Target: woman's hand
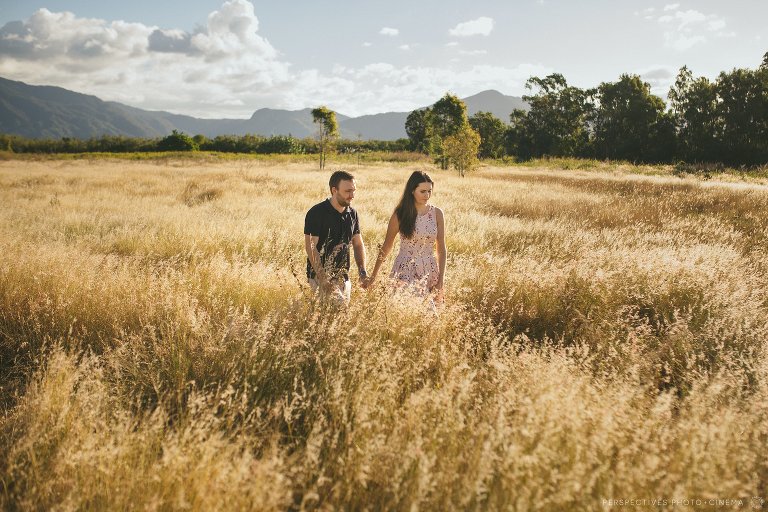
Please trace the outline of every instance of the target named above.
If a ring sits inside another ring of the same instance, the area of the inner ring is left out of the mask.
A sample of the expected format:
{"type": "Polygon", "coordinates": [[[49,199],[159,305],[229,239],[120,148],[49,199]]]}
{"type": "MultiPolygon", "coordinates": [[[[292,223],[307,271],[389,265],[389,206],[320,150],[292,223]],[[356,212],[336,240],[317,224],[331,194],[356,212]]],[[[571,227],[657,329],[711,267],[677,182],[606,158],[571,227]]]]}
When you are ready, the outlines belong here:
{"type": "Polygon", "coordinates": [[[432,288],[431,292],[434,296],[434,301],[437,303],[444,303],[444,290],[443,281],[441,278],[436,285],[432,288]]]}
{"type": "Polygon", "coordinates": [[[376,278],[376,274],[374,273],[369,276],[362,281],[361,285],[363,289],[369,290],[372,288],[376,278]]]}

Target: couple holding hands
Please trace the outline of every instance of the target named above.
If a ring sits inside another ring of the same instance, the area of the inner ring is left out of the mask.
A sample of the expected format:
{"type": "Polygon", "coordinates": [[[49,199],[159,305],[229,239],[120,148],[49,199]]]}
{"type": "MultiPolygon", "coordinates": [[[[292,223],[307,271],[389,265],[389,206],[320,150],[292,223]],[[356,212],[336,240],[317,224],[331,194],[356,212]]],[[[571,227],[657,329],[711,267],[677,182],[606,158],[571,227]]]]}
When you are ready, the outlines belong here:
{"type": "Polygon", "coordinates": [[[435,300],[442,301],[447,252],[445,241],[445,224],[442,210],[429,203],[434,183],[427,173],[420,171],[413,172],[407,182],[402,196],[389,221],[386,235],[371,274],[366,272],[366,255],[357,212],[350,206],[356,191],[354,176],[345,171],[335,171],[329,181],[330,197],[310,209],[306,214],[304,231],[308,281],[312,289],[321,295],[342,303],[348,302],[351,294],[349,248],[352,247],[362,287],[369,288],[374,284],[383,263],[392,249],[396,236],[400,233],[400,247],[390,275],[395,284],[425,297],[434,296],[435,300]]]}

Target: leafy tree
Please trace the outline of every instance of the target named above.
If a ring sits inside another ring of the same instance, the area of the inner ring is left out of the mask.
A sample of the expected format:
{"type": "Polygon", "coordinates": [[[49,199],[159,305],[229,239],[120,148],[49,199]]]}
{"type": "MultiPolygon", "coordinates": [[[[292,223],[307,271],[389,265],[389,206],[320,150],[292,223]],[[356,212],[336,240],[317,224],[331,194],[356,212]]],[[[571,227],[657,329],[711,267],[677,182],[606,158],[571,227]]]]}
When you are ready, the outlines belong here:
{"type": "Polygon", "coordinates": [[[413,110],[408,116],[405,123],[405,128],[410,144],[410,150],[428,153],[429,125],[430,108],[413,110]]]}
{"type": "Polygon", "coordinates": [[[192,139],[198,146],[198,148],[203,149],[206,145],[208,143],[208,139],[205,135],[201,134],[196,134],[196,135],[192,137],[192,139]]]}
{"type": "Polygon", "coordinates": [[[588,121],[592,108],[587,91],[568,85],[563,75],[555,73],[544,78],[532,77],[526,82],[525,87],[530,90],[535,90],[536,94],[523,96],[523,100],[529,104],[530,108],[523,123],[530,143],[532,156],[567,156],[584,154],[589,140],[588,121]]]}
{"type": "Polygon", "coordinates": [[[8,136],[6,135],[0,134],[0,145],[3,149],[3,151],[12,152],[14,151],[12,141],[12,136],[8,136]]]}
{"type": "Polygon", "coordinates": [[[318,125],[318,132],[317,136],[320,146],[320,169],[322,170],[325,166],[327,153],[331,150],[333,142],[338,136],[338,126],[335,113],[323,105],[311,111],[314,123],[318,125]]]}
{"type": "Polygon", "coordinates": [[[196,151],[200,148],[191,137],[184,133],[173,130],[171,134],[160,140],[157,146],[158,150],[163,151],[196,151]]]}
{"type": "Polygon", "coordinates": [[[591,120],[594,107],[590,100],[590,92],[568,85],[563,75],[554,73],[543,78],[531,77],[526,83],[525,87],[535,94],[524,95],[523,99],[529,104],[529,110],[516,109],[510,116],[510,126],[506,129],[505,142],[507,152],[525,160],[535,157],[550,156],[585,156],[588,152],[591,120]]]}
{"type": "Polygon", "coordinates": [[[619,159],[634,161],[661,161],[670,159],[674,151],[673,126],[671,118],[664,113],[665,105],[662,99],[651,94],[649,84],[642,81],[639,76],[623,74],[617,83],[602,83],[593,94],[598,106],[594,114],[594,139],[593,144],[596,155],[602,158],[619,159]]]}
{"type": "Polygon", "coordinates": [[[258,153],[267,154],[300,154],[304,152],[304,148],[299,140],[290,135],[286,136],[281,135],[277,135],[268,138],[262,141],[257,150],[258,153]]]}
{"type": "Polygon", "coordinates": [[[677,155],[686,161],[710,161],[717,157],[719,144],[718,135],[720,128],[716,114],[717,104],[717,91],[715,85],[704,77],[695,79],[686,65],[680,69],[674,84],[669,91],[670,111],[676,132],[678,144],[677,155]]]}
{"type": "Polygon", "coordinates": [[[447,93],[430,108],[429,124],[433,132],[437,135],[442,138],[452,135],[458,132],[468,123],[466,107],[463,101],[453,94],[447,93]]]}
{"type": "Polygon", "coordinates": [[[722,153],[719,160],[734,164],[758,164],[768,162],[768,64],[764,63],[757,70],[735,69],[729,73],[722,72],[719,76],[715,86],[717,91],[718,101],[716,109],[718,120],[722,125],[721,142],[722,153]]]}
{"type": "Polygon", "coordinates": [[[428,151],[434,157],[442,169],[448,169],[449,159],[445,152],[445,146],[444,142],[446,138],[463,130],[469,126],[466,110],[466,106],[463,101],[453,94],[447,93],[432,106],[427,116],[428,151]]]}
{"type": "Polygon", "coordinates": [[[528,128],[527,121],[528,112],[522,109],[514,109],[510,116],[510,123],[505,132],[505,150],[508,155],[513,155],[521,160],[528,160],[532,158],[534,153],[533,144],[528,128]]]}
{"type": "Polygon", "coordinates": [[[454,168],[459,171],[460,176],[464,177],[466,172],[473,170],[479,165],[478,152],[481,142],[481,137],[467,122],[456,132],[446,137],[443,141],[443,146],[444,154],[447,159],[454,168]]]}
{"type": "Polygon", "coordinates": [[[497,118],[490,112],[478,112],[469,118],[469,124],[479,135],[481,139],[478,156],[481,158],[500,158],[504,153],[504,140],[507,127],[504,122],[497,118]]]}

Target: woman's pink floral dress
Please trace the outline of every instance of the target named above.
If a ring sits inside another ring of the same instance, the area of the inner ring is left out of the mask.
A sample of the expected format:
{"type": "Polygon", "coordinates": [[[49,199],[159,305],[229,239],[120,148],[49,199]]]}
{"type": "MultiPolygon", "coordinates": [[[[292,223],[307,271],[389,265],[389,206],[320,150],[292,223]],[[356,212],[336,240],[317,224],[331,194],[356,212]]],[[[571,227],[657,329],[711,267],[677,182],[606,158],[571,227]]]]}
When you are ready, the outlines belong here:
{"type": "Polygon", "coordinates": [[[392,277],[418,288],[425,292],[437,285],[439,277],[439,271],[435,255],[435,249],[437,237],[437,222],[434,206],[430,205],[424,214],[417,215],[414,232],[411,238],[405,238],[401,233],[399,252],[395,260],[391,274],[392,277]]]}

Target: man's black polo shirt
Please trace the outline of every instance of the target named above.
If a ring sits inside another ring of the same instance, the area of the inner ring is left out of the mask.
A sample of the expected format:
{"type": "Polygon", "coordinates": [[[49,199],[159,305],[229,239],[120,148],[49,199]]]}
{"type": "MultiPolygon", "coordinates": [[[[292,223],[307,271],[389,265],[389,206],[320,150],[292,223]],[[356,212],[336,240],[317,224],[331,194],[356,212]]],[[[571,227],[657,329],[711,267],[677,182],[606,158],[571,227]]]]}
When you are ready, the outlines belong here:
{"type": "MultiPolygon", "coordinates": [[[[314,206],[307,212],[305,220],[304,235],[319,236],[317,249],[321,256],[321,263],[330,277],[342,277],[349,280],[349,270],[350,266],[349,249],[353,236],[360,233],[359,222],[357,212],[348,205],[340,214],[331,204],[330,199],[326,200],[314,206]]],[[[315,272],[307,258],[307,276],[315,279],[315,272]]]]}

